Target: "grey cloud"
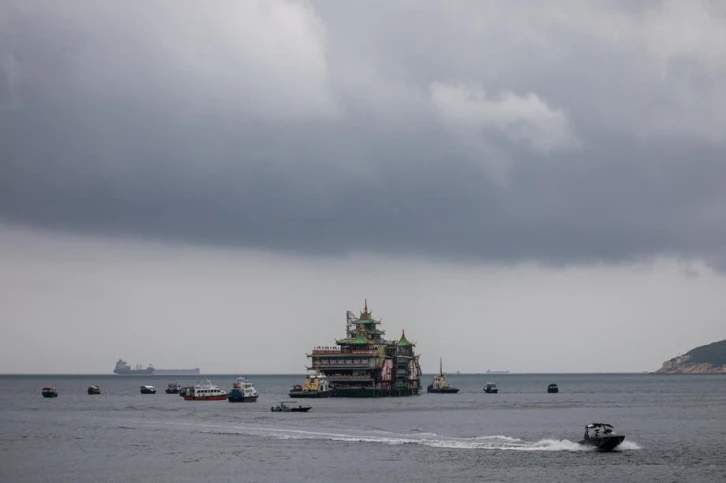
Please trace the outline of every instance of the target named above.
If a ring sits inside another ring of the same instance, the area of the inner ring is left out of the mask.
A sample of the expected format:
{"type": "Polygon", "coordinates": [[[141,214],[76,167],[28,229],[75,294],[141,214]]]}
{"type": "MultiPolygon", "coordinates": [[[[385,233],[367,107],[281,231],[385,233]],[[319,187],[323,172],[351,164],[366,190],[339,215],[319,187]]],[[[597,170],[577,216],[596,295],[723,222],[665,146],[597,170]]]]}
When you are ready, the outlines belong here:
{"type": "Polygon", "coordinates": [[[693,2],[693,24],[684,23],[683,41],[658,44],[673,6],[655,2],[578,5],[564,21],[555,6],[473,2],[380,2],[363,5],[338,2],[218,2],[201,13],[175,2],[147,2],[146,7],[78,2],[65,9],[52,4],[17,2],[5,10],[0,51],[0,215],[5,220],[90,233],[120,234],[204,243],[257,247],[319,255],[362,252],[509,263],[524,261],[555,263],[619,262],[659,256],[704,258],[718,264],[726,243],[726,148],[714,133],[723,131],[724,67],[715,62],[719,50],[698,51],[705,41],[725,34],[706,30],[724,18],[707,3],[693,2]],[[446,125],[431,93],[431,85],[457,86],[477,84],[487,93],[486,109],[507,94],[540,102],[534,115],[505,118],[524,130],[514,133],[487,110],[484,123],[446,125]],[[256,20],[266,28],[241,33],[256,20]]]}

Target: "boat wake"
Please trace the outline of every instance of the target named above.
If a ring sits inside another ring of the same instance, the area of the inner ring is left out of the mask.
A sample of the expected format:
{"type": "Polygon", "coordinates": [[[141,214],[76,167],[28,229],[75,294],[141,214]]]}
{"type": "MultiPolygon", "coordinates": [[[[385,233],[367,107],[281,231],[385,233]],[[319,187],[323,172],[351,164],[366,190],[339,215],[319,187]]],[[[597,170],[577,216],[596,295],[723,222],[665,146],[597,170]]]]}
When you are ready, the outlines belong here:
{"type": "MultiPolygon", "coordinates": [[[[592,451],[593,449],[565,439],[544,439],[534,442],[502,435],[481,436],[466,438],[459,438],[442,436],[434,433],[416,433],[404,435],[382,431],[369,432],[356,434],[352,433],[347,434],[341,433],[276,428],[228,427],[217,431],[212,429],[206,432],[217,434],[228,435],[235,434],[265,436],[288,440],[320,440],[397,445],[411,444],[446,449],[479,450],[524,451],[567,451],[571,452],[586,451],[592,451]]],[[[641,449],[635,442],[625,442],[617,449],[620,451],[641,449]]]]}

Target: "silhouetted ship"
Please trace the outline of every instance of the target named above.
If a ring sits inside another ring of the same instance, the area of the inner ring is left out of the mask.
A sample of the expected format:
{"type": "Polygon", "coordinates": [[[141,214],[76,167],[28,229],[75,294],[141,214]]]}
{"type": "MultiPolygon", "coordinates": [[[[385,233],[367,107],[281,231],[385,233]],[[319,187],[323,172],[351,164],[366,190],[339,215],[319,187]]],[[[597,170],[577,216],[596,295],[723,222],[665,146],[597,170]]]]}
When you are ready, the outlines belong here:
{"type": "Polygon", "coordinates": [[[137,365],[133,368],[123,360],[119,359],[113,372],[118,375],[131,376],[138,376],[161,375],[167,376],[172,375],[178,376],[189,375],[199,375],[200,371],[199,368],[189,369],[156,369],[150,364],[145,369],[142,365],[137,365]]]}

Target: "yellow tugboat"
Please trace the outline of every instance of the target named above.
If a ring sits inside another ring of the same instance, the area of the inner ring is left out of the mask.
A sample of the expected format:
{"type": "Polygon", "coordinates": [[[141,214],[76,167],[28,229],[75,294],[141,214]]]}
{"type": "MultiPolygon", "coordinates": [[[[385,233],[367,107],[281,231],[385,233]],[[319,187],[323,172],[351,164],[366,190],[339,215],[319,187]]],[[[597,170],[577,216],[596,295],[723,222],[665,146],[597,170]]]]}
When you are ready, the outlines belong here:
{"type": "Polygon", "coordinates": [[[460,389],[452,387],[446,379],[443,372],[442,363],[442,358],[440,358],[440,369],[439,373],[434,378],[432,382],[427,388],[427,393],[458,393],[460,389]]]}

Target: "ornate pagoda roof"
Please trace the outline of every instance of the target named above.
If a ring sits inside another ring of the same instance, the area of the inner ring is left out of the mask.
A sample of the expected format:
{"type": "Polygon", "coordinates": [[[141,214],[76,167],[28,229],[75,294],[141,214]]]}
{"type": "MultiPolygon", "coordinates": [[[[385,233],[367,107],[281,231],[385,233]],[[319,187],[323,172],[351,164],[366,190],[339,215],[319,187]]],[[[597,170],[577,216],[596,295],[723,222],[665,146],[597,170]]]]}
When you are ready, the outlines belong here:
{"type": "Polygon", "coordinates": [[[370,345],[375,343],[375,342],[367,338],[363,330],[359,328],[355,338],[350,338],[340,339],[336,341],[338,344],[345,345],[370,345]]]}
{"type": "Polygon", "coordinates": [[[415,346],[415,343],[411,343],[406,337],[405,334],[405,330],[403,330],[402,333],[401,337],[396,345],[401,346],[415,346]]]}

